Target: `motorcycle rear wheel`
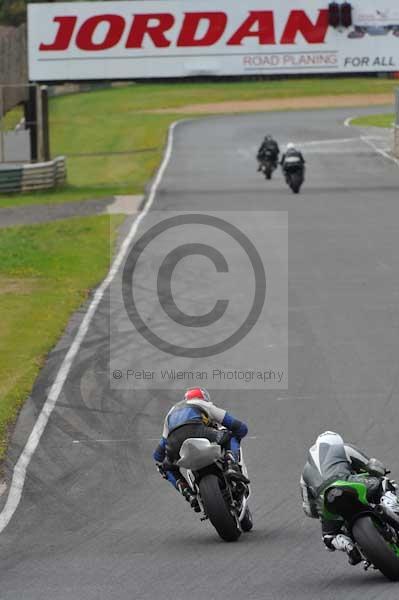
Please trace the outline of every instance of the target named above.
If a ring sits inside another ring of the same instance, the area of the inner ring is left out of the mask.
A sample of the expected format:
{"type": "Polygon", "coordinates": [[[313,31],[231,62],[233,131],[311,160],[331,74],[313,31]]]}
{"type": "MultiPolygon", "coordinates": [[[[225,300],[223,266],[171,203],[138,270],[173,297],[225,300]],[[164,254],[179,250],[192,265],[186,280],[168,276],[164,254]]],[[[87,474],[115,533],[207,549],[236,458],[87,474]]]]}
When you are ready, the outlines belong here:
{"type": "Polygon", "coordinates": [[[268,167],[265,167],[264,173],[267,180],[270,180],[272,177],[272,169],[268,167]]]}
{"type": "Polygon", "coordinates": [[[294,194],[298,194],[300,190],[302,183],[302,178],[297,174],[295,173],[290,176],[290,180],[289,184],[294,194]]]}
{"type": "Polygon", "coordinates": [[[371,517],[361,517],[355,523],[352,528],[352,534],[355,540],[358,544],[367,558],[376,568],[380,570],[383,575],[392,581],[399,581],[399,557],[379,532],[371,517]]]}
{"type": "Polygon", "coordinates": [[[236,541],[240,537],[241,533],[234,518],[231,514],[228,506],[223,496],[220,486],[220,480],[215,474],[207,474],[199,481],[199,486],[201,497],[205,510],[206,514],[219,535],[223,540],[229,542],[236,541]]]}

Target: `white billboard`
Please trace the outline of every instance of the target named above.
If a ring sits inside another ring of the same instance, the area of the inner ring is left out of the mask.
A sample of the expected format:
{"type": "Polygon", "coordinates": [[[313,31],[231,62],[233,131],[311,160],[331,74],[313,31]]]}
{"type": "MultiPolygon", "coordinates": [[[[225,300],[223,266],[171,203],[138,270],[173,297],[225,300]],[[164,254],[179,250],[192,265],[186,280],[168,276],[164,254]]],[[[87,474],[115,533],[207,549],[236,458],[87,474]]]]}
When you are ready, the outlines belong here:
{"type": "Polygon", "coordinates": [[[328,0],[248,0],[241,2],[231,0],[132,0],[134,1],[28,4],[29,77],[33,81],[50,81],[119,79],[235,75],[325,73],[363,71],[399,71],[399,9],[396,0],[385,0],[379,10],[379,0],[356,0],[352,1],[354,25],[348,29],[334,29],[328,25],[328,0]]]}

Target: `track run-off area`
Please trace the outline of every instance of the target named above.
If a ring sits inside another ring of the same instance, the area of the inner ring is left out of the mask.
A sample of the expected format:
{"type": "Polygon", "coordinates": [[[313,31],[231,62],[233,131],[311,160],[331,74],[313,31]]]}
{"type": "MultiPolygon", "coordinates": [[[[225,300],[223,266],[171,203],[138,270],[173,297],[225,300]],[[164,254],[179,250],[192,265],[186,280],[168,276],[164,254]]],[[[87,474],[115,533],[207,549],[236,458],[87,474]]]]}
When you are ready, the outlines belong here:
{"type": "MultiPolygon", "coordinates": [[[[250,434],[243,444],[253,492],[251,503],[255,527],[235,544],[223,544],[209,523],[202,523],[170,486],[160,479],[151,456],[162,427],[163,416],[180,394],[150,388],[137,391],[112,389],[109,378],[109,329],[120,327],[120,356],[129,353],[140,368],[141,337],[126,335],[120,299],[111,297],[105,281],[91,303],[74,316],[64,337],[50,355],[14,430],[6,468],[9,485],[14,472],[14,484],[3,493],[0,538],[1,600],[191,600],[216,599],[275,600],[397,599],[398,589],[377,573],[349,567],[343,554],[324,551],[318,523],[306,518],[302,512],[298,481],[309,447],[320,432],[330,428],[385,462],[399,478],[399,444],[397,437],[399,378],[399,220],[399,166],[389,156],[389,139],[382,133],[344,126],[348,109],[209,117],[175,125],[163,164],[138,221],[126,222],[122,251],[127,251],[151,211],[288,211],[288,390],[215,390],[212,400],[249,424],[250,434]],[[306,180],[300,195],[292,195],[279,170],[268,183],[256,171],[255,153],[264,134],[270,133],[283,145],[292,140],[303,150],[307,163],[306,180]]],[[[120,264],[116,261],[110,278],[120,278],[120,264]]],[[[371,109],[350,109],[356,115],[371,113],[371,109]]]]}

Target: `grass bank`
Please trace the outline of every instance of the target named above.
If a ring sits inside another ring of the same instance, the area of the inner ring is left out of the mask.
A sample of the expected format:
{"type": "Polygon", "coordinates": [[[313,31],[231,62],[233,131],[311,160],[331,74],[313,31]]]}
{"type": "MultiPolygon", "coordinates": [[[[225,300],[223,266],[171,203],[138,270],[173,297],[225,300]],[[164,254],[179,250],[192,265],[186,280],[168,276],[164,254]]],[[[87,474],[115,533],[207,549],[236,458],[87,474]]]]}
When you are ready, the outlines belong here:
{"type": "Polygon", "coordinates": [[[0,399],[0,459],[4,458],[9,427],[15,420],[19,410],[29,393],[47,354],[61,336],[71,315],[88,296],[89,291],[104,278],[109,266],[111,249],[116,237],[117,228],[123,218],[119,216],[99,216],[59,221],[49,224],[0,229],[0,399]]]}
{"type": "Polygon", "coordinates": [[[193,83],[184,82],[180,83],[135,84],[129,86],[54,98],[50,101],[51,147],[53,155],[67,155],[69,185],[55,192],[25,194],[6,197],[0,195],[0,207],[25,204],[52,203],[89,199],[119,194],[143,194],[145,185],[158,167],[169,124],[181,116],[180,112],[186,106],[237,101],[263,100],[348,95],[371,95],[391,93],[398,84],[395,80],[371,78],[341,78],[337,79],[295,79],[272,81],[193,83]],[[153,114],[147,111],[168,110],[166,114],[153,114]]]}
{"type": "Polygon", "coordinates": [[[351,125],[361,126],[366,127],[374,127],[391,128],[394,123],[395,117],[393,113],[384,113],[386,114],[369,115],[356,118],[351,120],[351,125]]]}

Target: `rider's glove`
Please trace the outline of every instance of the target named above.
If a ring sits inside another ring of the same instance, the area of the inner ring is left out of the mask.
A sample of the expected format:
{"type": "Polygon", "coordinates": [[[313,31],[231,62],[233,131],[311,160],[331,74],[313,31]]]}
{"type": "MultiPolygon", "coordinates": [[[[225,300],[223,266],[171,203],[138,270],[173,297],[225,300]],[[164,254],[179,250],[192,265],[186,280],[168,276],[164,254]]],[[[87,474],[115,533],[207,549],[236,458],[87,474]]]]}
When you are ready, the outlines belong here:
{"type": "Polygon", "coordinates": [[[386,468],[382,462],[375,458],[371,458],[368,463],[366,468],[370,475],[373,475],[379,477],[383,477],[389,473],[390,471],[386,469],[386,468]]]}

